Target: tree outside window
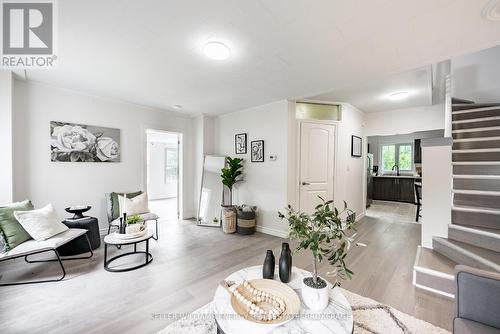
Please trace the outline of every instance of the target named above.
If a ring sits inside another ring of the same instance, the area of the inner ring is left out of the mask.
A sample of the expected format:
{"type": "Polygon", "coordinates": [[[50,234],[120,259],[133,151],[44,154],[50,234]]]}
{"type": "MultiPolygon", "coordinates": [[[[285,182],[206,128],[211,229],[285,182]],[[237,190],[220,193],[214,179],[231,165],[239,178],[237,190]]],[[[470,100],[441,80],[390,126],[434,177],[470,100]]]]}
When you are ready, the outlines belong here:
{"type": "Polygon", "coordinates": [[[401,172],[402,171],[413,171],[413,145],[410,143],[403,143],[401,144],[396,144],[382,145],[381,149],[382,171],[391,171],[394,165],[398,165],[401,172]]]}

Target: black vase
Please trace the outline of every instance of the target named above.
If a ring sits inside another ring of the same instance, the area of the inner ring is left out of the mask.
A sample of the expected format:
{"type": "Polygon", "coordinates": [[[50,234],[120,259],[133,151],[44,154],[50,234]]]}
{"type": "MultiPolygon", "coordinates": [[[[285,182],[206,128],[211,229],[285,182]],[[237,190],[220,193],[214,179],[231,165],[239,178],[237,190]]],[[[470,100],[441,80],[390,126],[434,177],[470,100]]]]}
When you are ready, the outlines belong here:
{"type": "Polygon", "coordinates": [[[272,279],[274,278],[275,264],[275,258],[273,253],[272,250],[267,250],[267,251],[263,266],[263,278],[266,279],[272,279]]]}
{"type": "Polygon", "coordinates": [[[282,248],[279,263],[279,275],[280,279],[283,283],[287,283],[289,282],[291,278],[292,268],[292,257],[290,248],[288,243],[282,243],[282,248]]]}

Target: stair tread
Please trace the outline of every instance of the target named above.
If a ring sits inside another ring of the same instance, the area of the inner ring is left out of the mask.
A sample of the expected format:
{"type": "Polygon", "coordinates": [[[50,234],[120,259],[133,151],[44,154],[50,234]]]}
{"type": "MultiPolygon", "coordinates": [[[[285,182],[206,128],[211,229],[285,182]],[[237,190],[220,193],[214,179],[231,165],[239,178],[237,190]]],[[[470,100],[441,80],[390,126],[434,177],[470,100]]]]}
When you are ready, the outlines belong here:
{"type": "Polygon", "coordinates": [[[454,228],[457,227],[457,228],[470,230],[471,233],[474,233],[474,230],[476,230],[480,232],[485,232],[496,235],[500,240],[500,230],[498,229],[488,228],[484,227],[468,226],[463,225],[459,224],[452,224],[454,223],[450,224],[449,225],[450,228],[454,228]]]}
{"type": "Polygon", "coordinates": [[[415,262],[415,266],[418,267],[447,274],[450,275],[454,275],[454,268],[456,263],[444,256],[436,252],[431,249],[424,248],[419,246],[419,254],[415,262]]]}
{"type": "Polygon", "coordinates": [[[474,104],[475,102],[470,100],[454,97],[451,98],[452,104],[474,104]]]}
{"type": "Polygon", "coordinates": [[[440,237],[433,237],[433,240],[436,240],[442,244],[446,244],[458,250],[461,250],[469,256],[486,263],[491,267],[495,267],[497,271],[500,271],[500,253],[490,250],[468,244],[458,241],[440,237]]]}
{"type": "Polygon", "coordinates": [[[500,196],[500,191],[484,190],[476,190],[456,189],[452,189],[452,192],[455,194],[474,195],[493,196],[500,196]]]}
{"type": "Polygon", "coordinates": [[[465,108],[461,108],[457,110],[452,110],[452,115],[459,115],[469,113],[485,111],[489,111],[500,110],[500,106],[499,104],[495,104],[493,105],[486,105],[476,106],[472,108],[471,107],[465,108]]]}
{"type": "Polygon", "coordinates": [[[473,206],[457,205],[452,205],[452,210],[461,211],[467,211],[482,212],[500,215],[500,209],[495,208],[477,207],[473,206]]]}
{"type": "Polygon", "coordinates": [[[500,179],[500,175],[496,175],[486,174],[482,175],[466,174],[453,174],[452,177],[454,179],[464,179],[481,180],[479,179],[485,180],[483,179],[491,180],[495,180],[500,179]]]}

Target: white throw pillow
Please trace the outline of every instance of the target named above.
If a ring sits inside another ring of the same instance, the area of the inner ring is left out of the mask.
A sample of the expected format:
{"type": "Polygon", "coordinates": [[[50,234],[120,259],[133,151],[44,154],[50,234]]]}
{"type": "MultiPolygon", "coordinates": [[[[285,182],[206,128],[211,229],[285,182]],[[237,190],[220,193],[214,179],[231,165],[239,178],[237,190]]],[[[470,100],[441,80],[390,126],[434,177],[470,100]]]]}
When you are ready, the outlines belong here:
{"type": "Polygon", "coordinates": [[[121,195],[118,195],[120,211],[121,216],[123,216],[123,213],[127,213],[128,216],[141,214],[145,213],[149,213],[150,211],[148,207],[148,200],[147,193],[143,193],[131,199],[125,197],[121,195]]]}
{"type": "Polygon", "coordinates": [[[37,241],[47,240],[48,239],[55,235],[68,230],[68,227],[59,221],[54,208],[52,204],[48,204],[48,205],[40,209],[28,211],[14,211],[14,216],[30,236],[37,241]]]}

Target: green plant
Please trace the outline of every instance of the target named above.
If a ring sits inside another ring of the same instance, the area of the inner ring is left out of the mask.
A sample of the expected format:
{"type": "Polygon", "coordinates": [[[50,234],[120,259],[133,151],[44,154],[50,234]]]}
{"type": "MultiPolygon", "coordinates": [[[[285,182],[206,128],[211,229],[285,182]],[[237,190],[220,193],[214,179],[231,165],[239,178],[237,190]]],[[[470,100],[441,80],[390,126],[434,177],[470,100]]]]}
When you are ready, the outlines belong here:
{"type": "Polygon", "coordinates": [[[347,208],[347,203],[344,201],[344,208],[341,212],[336,208],[331,208],[332,200],[326,201],[322,198],[318,196],[322,202],[315,207],[315,212],[311,215],[299,211],[295,211],[289,204],[284,214],[279,211],[279,217],[288,222],[290,228],[289,237],[300,242],[294,252],[305,250],[311,250],[313,257],[313,280],[314,284],[318,284],[318,278],[317,265],[325,258],[334,269],[326,274],[336,277],[332,287],[341,286],[341,280],[352,279],[353,272],[346,265],[345,260],[355,235],[349,236],[347,231],[355,231],[354,223],[355,221],[355,216],[353,211],[347,208]]]}
{"type": "Polygon", "coordinates": [[[134,215],[127,217],[126,224],[129,225],[135,224],[141,221],[141,219],[139,215],[134,215]]]}
{"type": "Polygon", "coordinates": [[[221,169],[221,173],[222,183],[229,189],[230,193],[230,201],[229,205],[232,205],[232,188],[236,182],[240,181],[240,177],[242,173],[241,169],[243,168],[243,159],[237,158],[226,157],[227,167],[221,169]]]}

